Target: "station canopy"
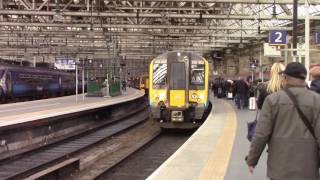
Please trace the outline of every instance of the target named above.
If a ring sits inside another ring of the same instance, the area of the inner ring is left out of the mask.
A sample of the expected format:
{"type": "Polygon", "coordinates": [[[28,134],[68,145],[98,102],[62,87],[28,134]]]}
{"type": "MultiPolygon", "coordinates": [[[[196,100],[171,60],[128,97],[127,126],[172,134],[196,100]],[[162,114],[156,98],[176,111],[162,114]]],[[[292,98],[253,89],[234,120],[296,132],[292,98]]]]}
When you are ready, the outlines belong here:
{"type": "MultiPolygon", "coordinates": [[[[217,51],[234,50],[267,40],[269,30],[276,29],[287,30],[289,35],[292,31],[293,7],[293,0],[165,0],[130,0],[126,1],[116,0],[0,0],[0,58],[15,58],[41,56],[58,56],[65,55],[81,57],[96,57],[117,56],[124,60],[137,59],[149,59],[167,50],[179,50],[194,51],[202,53],[217,51]]],[[[311,25],[311,34],[317,30],[316,23],[320,18],[320,0],[298,0],[298,19],[299,35],[304,36],[304,19],[308,11],[310,15],[311,25]],[[307,12],[305,7],[306,1],[310,5],[307,12]]]]}

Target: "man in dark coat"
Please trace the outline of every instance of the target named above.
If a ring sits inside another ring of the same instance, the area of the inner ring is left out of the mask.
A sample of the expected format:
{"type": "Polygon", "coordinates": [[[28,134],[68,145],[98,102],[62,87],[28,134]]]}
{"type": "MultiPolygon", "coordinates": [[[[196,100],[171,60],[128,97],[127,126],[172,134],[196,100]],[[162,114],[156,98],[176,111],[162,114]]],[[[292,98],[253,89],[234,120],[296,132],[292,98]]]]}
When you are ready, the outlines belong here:
{"type": "Polygon", "coordinates": [[[320,93],[320,66],[316,66],[316,67],[311,68],[310,73],[311,82],[310,89],[318,93],[320,93]]]}
{"type": "Polygon", "coordinates": [[[311,134],[300,117],[297,110],[289,97],[283,89],[268,96],[267,96],[262,108],[248,156],[247,155],[246,161],[250,171],[252,174],[266,145],[268,145],[267,176],[274,180],[319,180],[319,154],[320,126],[320,96],[314,92],[306,88],[305,80],[307,72],[304,66],[299,63],[295,62],[287,65],[283,75],[282,81],[284,88],[291,90],[297,100],[298,105],[313,127],[315,132],[316,140],[311,134]]]}
{"type": "Polygon", "coordinates": [[[241,77],[239,81],[237,81],[236,86],[236,90],[238,101],[238,109],[243,109],[245,105],[245,101],[246,102],[248,97],[247,96],[249,89],[249,87],[247,83],[246,83],[241,77]]]}

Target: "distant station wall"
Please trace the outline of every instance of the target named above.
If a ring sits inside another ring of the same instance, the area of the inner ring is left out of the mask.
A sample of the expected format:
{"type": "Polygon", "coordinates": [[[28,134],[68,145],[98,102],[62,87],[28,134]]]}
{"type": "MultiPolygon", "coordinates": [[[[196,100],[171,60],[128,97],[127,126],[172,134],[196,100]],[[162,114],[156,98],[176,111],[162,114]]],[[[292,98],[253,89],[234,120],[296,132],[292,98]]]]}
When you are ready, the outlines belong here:
{"type": "MultiPolygon", "coordinates": [[[[281,50],[281,57],[265,57],[264,54],[263,43],[262,45],[258,45],[244,48],[245,49],[239,49],[236,51],[224,55],[223,67],[221,67],[219,72],[219,76],[232,77],[242,76],[246,75],[251,74],[252,71],[250,67],[249,68],[251,62],[253,59],[258,60],[260,60],[260,52],[261,50],[262,67],[263,71],[269,71],[273,63],[279,61],[285,61],[285,52],[281,50]]],[[[316,64],[320,64],[320,47],[316,45],[312,44],[310,44],[310,49],[319,49],[319,51],[310,51],[310,65],[316,64]]],[[[292,52],[288,51],[287,55],[288,57],[288,62],[292,62],[293,60],[292,52]]],[[[258,66],[255,70],[256,74],[260,71],[258,66]]],[[[302,58],[302,62],[304,62],[304,58],[302,58]]]]}

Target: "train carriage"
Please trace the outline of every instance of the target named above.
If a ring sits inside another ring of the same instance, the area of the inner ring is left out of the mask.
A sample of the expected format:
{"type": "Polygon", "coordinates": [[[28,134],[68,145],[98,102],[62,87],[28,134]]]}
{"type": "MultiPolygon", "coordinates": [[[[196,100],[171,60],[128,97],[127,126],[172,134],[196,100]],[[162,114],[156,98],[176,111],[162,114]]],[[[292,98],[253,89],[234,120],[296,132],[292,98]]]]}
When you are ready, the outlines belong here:
{"type": "MultiPolygon", "coordinates": [[[[74,93],[76,88],[75,77],[75,73],[69,73],[46,69],[40,69],[28,67],[22,67],[10,65],[0,64],[0,101],[4,102],[13,98],[36,98],[65,95],[74,93]]],[[[78,85],[80,88],[82,84],[81,80],[78,85]]]]}
{"type": "Polygon", "coordinates": [[[192,128],[200,126],[203,121],[203,116],[209,105],[208,94],[208,89],[209,69],[208,62],[203,57],[191,52],[182,52],[174,51],[172,52],[168,52],[161,55],[152,60],[150,65],[149,94],[149,102],[151,107],[153,119],[160,123],[158,124],[164,128],[192,128]]]}

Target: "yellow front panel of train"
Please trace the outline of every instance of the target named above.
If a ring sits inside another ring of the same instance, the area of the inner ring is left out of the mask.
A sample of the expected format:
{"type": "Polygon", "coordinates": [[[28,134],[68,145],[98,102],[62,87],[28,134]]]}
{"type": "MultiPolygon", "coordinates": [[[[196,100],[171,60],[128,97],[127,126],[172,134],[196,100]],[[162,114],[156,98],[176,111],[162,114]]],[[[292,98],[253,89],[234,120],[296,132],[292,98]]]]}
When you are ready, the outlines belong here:
{"type": "Polygon", "coordinates": [[[189,102],[194,102],[203,104],[207,102],[208,98],[208,95],[206,90],[190,90],[189,93],[189,102]]]}
{"type": "Polygon", "coordinates": [[[180,107],[184,107],[186,102],[185,101],[186,93],[185,95],[185,90],[170,90],[170,106],[180,107]]]}

